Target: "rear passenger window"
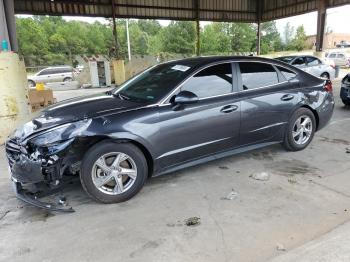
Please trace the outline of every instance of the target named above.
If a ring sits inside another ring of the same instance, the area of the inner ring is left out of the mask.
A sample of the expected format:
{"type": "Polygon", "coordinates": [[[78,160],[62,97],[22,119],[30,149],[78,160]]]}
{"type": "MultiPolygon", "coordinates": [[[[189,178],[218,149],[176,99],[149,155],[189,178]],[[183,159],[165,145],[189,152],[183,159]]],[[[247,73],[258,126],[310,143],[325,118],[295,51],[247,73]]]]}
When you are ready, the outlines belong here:
{"type": "Polygon", "coordinates": [[[62,68],[58,69],[59,71],[59,73],[67,73],[72,72],[72,69],[68,68],[62,68]]]}
{"type": "Polygon", "coordinates": [[[278,83],[278,78],[277,73],[273,67],[271,65],[263,63],[241,62],[240,61],[239,65],[241,73],[242,83],[243,90],[248,90],[266,86],[273,85],[278,83]]]}
{"type": "Polygon", "coordinates": [[[296,77],[296,73],[295,73],[292,71],[283,67],[277,66],[278,69],[281,73],[288,81],[295,77],[296,77]]]}
{"type": "Polygon", "coordinates": [[[226,63],[224,64],[216,65],[204,69],[192,77],[181,87],[181,91],[189,91],[195,94],[200,98],[203,98],[215,96],[227,94],[232,92],[232,74],[231,63],[226,63]]]}
{"type": "Polygon", "coordinates": [[[303,66],[307,65],[305,63],[305,61],[303,57],[299,57],[297,58],[293,61],[292,65],[297,66],[303,66]]]}
{"type": "Polygon", "coordinates": [[[308,66],[315,66],[321,64],[321,61],[314,57],[306,57],[307,62],[308,66]]]}
{"type": "Polygon", "coordinates": [[[43,70],[37,75],[49,75],[50,74],[50,70],[48,69],[44,70],[43,70]]]}

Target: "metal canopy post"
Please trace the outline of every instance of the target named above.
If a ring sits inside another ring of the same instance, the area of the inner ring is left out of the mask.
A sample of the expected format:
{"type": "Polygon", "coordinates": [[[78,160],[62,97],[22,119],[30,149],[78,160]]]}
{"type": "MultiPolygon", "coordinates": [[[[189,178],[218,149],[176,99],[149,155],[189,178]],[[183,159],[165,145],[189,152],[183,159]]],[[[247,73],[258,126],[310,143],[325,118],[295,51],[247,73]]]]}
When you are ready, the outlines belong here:
{"type": "Polygon", "coordinates": [[[256,49],[257,55],[260,55],[261,53],[261,25],[260,20],[257,25],[257,34],[256,49]]]}
{"type": "Polygon", "coordinates": [[[112,14],[113,28],[113,32],[115,48],[115,58],[119,59],[120,57],[120,52],[118,38],[117,34],[116,21],[116,16],[115,5],[114,0],[111,0],[112,8],[112,14]]]}
{"type": "Polygon", "coordinates": [[[326,19],[327,7],[326,0],[319,0],[318,3],[318,9],[317,26],[316,45],[316,51],[319,52],[323,51],[323,47],[325,28],[326,19]]]}
{"type": "Polygon", "coordinates": [[[18,44],[16,34],[15,15],[14,8],[14,4],[13,0],[5,0],[0,2],[0,43],[3,39],[4,40],[8,41],[10,50],[15,51],[13,52],[18,52],[18,44]]]}
{"type": "Polygon", "coordinates": [[[256,12],[257,18],[257,26],[256,43],[256,49],[257,55],[260,55],[261,51],[261,25],[262,13],[262,9],[263,5],[262,5],[261,1],[257,1],[256,4],[257,4],[256,9],[257,7],[257,14],[256,12]]]}
{"type": "Polygon", "coordinates": [[[200,23],[199,18],[200,20],[199,13],[199,0],[195,0],[196,17],[196,55],[199,56],[200,54],[200,23]]]}

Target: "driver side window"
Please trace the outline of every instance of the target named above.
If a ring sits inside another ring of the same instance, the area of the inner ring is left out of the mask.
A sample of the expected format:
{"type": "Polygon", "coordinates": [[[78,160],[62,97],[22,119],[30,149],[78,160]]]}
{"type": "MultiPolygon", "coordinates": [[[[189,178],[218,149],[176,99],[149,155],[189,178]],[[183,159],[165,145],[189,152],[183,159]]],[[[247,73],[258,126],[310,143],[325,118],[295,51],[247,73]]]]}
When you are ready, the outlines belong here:
{"type": "Polygon", "coordinates": [[[231,63],[226,63],[217,65],[206,68],[199,72],[184,83],[181,88],[181,91],[189,91],[197,95],[200,99],[210,97],[221,95],[228,94],[232,92],[232,70],[231,63]]]}

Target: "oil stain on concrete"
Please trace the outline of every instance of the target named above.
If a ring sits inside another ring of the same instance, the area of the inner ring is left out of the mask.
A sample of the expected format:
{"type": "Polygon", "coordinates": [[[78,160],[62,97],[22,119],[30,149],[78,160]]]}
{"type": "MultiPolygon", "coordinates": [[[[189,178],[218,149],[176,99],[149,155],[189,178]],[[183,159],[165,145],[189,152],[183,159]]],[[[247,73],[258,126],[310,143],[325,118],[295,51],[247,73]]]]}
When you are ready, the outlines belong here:
{"type": "Polygon", "coordinates": [[[283,160],[279,161],[275,161],[266,165],[266,168],[271,169],[272,173],[288,177],[292,177],[298,175],[313,175],[313,176],[318,174],[319,170],[318,168],[311,166],[307,163],[303,161],[299,160],[283,160]]]}

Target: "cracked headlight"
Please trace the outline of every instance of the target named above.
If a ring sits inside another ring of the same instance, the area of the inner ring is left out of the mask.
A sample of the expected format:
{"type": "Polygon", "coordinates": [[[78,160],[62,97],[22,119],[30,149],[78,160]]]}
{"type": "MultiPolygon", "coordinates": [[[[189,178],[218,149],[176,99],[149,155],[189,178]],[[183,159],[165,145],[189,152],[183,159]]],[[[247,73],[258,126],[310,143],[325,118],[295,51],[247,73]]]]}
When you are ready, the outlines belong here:
{"type": "Polygon", "coordinates": [[[83,134],[89,126],[91,122],[91,119],[87,120],[79,121],[73,123],[65,124],[48,130],[32,138],[28,142],[36,146],[41,147],[45,147],[49,148],[55,146],[59,148],[64,145],[69,145],[68,141],[72,142],[75,137],[83,134]]]}

